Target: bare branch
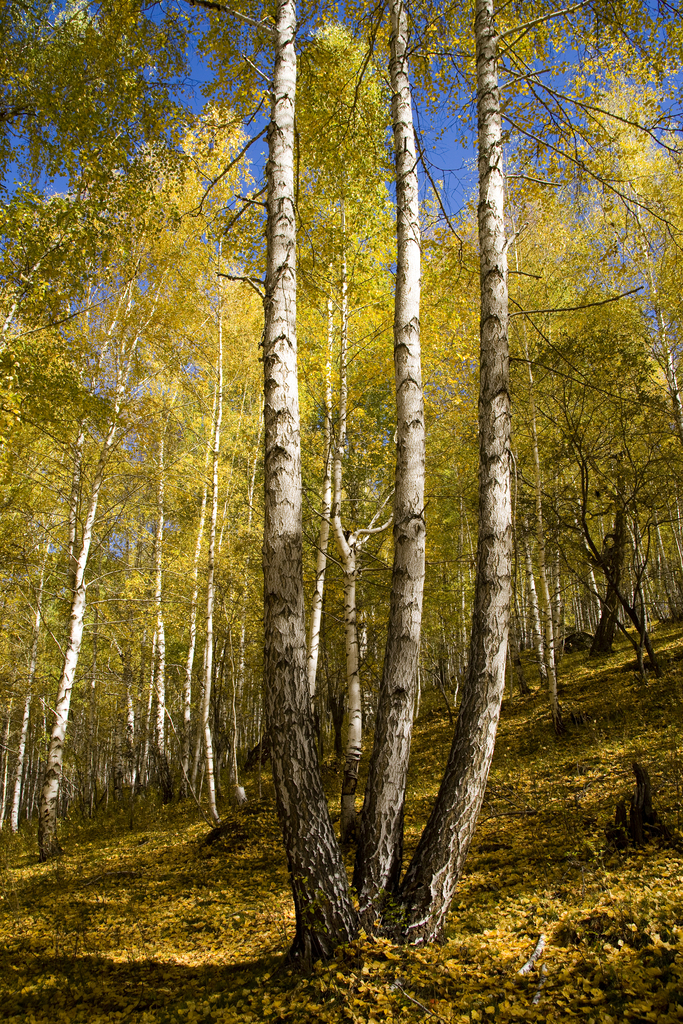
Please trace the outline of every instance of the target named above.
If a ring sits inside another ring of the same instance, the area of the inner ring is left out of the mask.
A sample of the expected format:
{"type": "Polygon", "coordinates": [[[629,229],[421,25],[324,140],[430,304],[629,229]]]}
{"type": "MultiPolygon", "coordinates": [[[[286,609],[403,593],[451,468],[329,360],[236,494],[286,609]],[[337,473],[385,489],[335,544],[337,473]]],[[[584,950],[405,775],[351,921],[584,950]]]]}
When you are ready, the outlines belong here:
{"type": "Polygon", "coordinates": [[[639,286],[616,296],[605,299],[570,307],[560,307],[529,310],[520,309],[509,313],[509,318],[517,316],[546,313],[553,313],[577,311],[594,307],[601,306],[615,302],[639,292],[643,289],[643,286],[639,286]]]}
{"type": "Polygon", "coordinates": [[[259,134],[248,140],[248,141],[237,154],[224,168],[217,177],[212,180],[205,189],[203,197],[198,205],[191,213],[199,213],[203,212],[203,206],[210,192],[229,172],[243,157],[252,145],[260,139],[266,134],[268,130],[266,126],[259,134]]]}
{"type": "Polygon", "coordinates": [[[499,35],[499,40],[505,39],[512,35],[520,33],[526,32],[532,28],[558,17],[566,16],[590,4],[593,0],[581,0],[583,1],[571,7],[554,11],[549,14],[540,16],[527,23],[511,28],[499,35]]]}
{"type": "Polygon", "coordinates": [[[265,301],[265,291],[261,289],[261,285],[265,290],[265,283],[259,279],[257,279],[243,275],[232,275],[227,273],[219,272],[216,275],[230,280],[249,284],[259,295],[265,301]]]}
{"type": "Polygon", "coordinates": [[[243,21],[256,29],[261,29],[267,32],[272,36],[275,36],[275,28],[269,23],[262,20],[259,22],[241,13],[226,5],[217,3],[212,0],[186,0],[190,5],[231,15],[243,21]]]}

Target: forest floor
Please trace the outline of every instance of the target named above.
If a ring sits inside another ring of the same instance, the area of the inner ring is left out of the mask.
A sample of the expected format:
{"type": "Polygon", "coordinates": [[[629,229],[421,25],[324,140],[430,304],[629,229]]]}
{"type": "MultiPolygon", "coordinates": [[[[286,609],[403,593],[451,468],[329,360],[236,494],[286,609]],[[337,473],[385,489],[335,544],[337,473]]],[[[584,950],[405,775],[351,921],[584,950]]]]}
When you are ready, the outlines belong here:
{"type": "MultiPolygon", "coordinates": [[[[163,808],[151,799],[138,805],[132,831],[123,811],[112,810],[93,822],[74,820],[62,824],[63,855],[48,865],[37,864],[35,831],[0,838],[0,1020],[41,1024],[123,1022],[320,1022],[579,1020],[595,1024],[683,1021],[683,837],[681,830],[683,760],[683,634],[680,628],[660,626],[652,636],[665,668],[663,679],[640,682],[630,648],[620,645],[610,659],[589,662],[586,652],[566,655],[561,666],[561,698],[569,724],[565,737],[553,736],[544,695],[506,697],[484,809],[441,946],[416,950],[365,937],[338,951],[336,959],[302,974],[283,960],[293,931],[293,909],[270,783],[261,801],[225,813],[230,831],[211,847],[204,843],[208,829],[191,806],[163,808]],[[612,849],[606,837],[618,799],[634,791],[633,760],[646,767],[652,780],[653,804],[673,836],[622,852],[612,849]],[[542,954],[525,976],[518,974],[543,934],[548,940],[542,954]]],[[[433,693],[424,698],[416,729],[406,821],[408,856],[415,844],[438,785],[452,730],[445,709],[433,693]]],[[[328,762],[325,783],[336,794],[340,777],[328,762]]],[[[248,793],[256,792],[255,778],[245,778],[248,793]]]]}

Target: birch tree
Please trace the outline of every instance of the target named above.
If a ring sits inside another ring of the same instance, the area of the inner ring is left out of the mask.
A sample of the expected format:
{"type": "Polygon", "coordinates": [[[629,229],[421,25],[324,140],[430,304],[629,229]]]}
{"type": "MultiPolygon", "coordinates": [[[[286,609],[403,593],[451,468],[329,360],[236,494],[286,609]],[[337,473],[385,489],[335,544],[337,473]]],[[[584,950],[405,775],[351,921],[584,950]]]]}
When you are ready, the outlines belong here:
{"type": "MultiPolygon", "coordinates": [[[[192,592],[190,606],[189,637],[185,668],[183,694],[183,725],[181,765],[182,769],[181,794],[187,797],[187,781],[189,777],[190,765],[192,698],[192,682],[197,630],[197,613],[199,590],[199,563],[202,547],[206,513],[208,486],[207,472],[210,448],[207,444],[206,456],[204,464],[204,479],[192,568],[192,592]]],[[[212,418],[213,423],[216,414],[215,403],[217,396],[216,390],[212,418]]]]}
{"type": "Polygon", "coordinates": [[[208,561],[206,601],[206,624],[201,719],[204,750],[204,761],[208,792],[209,812],[216,825],[220,824],[220,816],[217,808],[214,769],[214,756],[210,717],[214,638],[216,533],[218,510],[219,463],[223,401],[223,311],[221,286],[219,282],[217,318],[218,340],[216,362],[216,392],[214,406],[215,413],[212,428],[212,498],[208,545],[208,561]]]}
{"type": "Polygon", "coordinates": [[[333,302],[330,294],[327,300],[327,348],[325,364],[325,386],[323,420],[323,477],[321,493],[320,523],[316,548],[316,565],[314,590],[311,605],[307,654],[307,676],[309,691],[312,702],[315,696],[323,605],[324,590],[332,504],[332,466],[333,462],[332,441],[332,407],[331,354],[334,331],[333,302]]]}
{"type": "Polygon", "coordinates": [[[90,492],[88,508],[83,528],[73,585],[68,641],[58,690],[45,774],[41,794],[39,820],[39,855],[41,861],[48,860],[59,852],[56,830],[57,804],[63,764],[63,750],[72,691],[81,647],[86,606],[86,588],[85,577],[100,493],[109,456],[117,434],[121,402],[129,374],[137,338],[134,343],[122,346],[119,355],[113,413],[100,451],[90,492]]]}
{"type": "Polygon", "coordinates": [[[300,433],[297,376],[296,313],[296,227],[294,205],[294,125],[296,66],[294,43],[296,16],[294,0],[278,0],[274,33],[274,60],[267,171],[267,260],[264,339],[265,505],[263,556],[264,582],[264,636],[265,707],[270,739],[278,813],[284,836],[296,912],[296,934],[292,952],[307,959],[328,955],[334,946],[353,937],[356,924],[340,852],[333,832],[319,774],[306,669],[306,644],[302,563],[301,481],[300,433]]]}
{"type": "Polygon", "coordinates": [[[154,545],[155,574],[154,603],[156,619],[155,633],[154,684],[156,700],[155,741],[155,752],[156,767],[164,802],[169,803],[173,798],[173,780],[166,748],[166,641],[165,620],[163,606],[163,551],[165,516],[165,440],[170,414],[170,410],[163,414],[159,435],[157,468],[156,525],[154,545]]]}
{"type": "Polygon", "coordinates": [[[400,898],[406,912],[405,936],[409,942],[419,945],[439,938],[466,858],[483,798],[493,752],[504,687],[511,581],[512,520],[510,482],[510,419],[508,333],[507,251],[505,235],[500,101],[497,66],[498,33],[495,22],[493,0],[477,0],[475,19],[478,133],[480,283],[479,528],[471,645],[462,703],[444,776],[432,812],[401,886],[400,898]]]}
{"type": "Polygon", "coordinates": [[[372,752],[359,833],[359,841],[353,883],[360,895],[361,912],[372,918],[374,902],[382,892],[396,890],[402,859],[403,808],[412,730],[421,624],[425,555],[424,486],[425,464],[424,415],[420,355],[420,272],[421,258],[417,166],[409,76],[407,12],[403,0],[391,0],[391,78],[396,187],[397,264],[394,317],[394,357],[397,427],[393,529],[394,551],[389,626],[372,752]]]}
{"type": "MultiPolygon", "coordinates": [[[[49,859],[59,852],[57,837],[57,803],[63,768],[64,745],[72,693],[82,644],[87,592],[86,573],[100,496],[111,454],[121,428],[120,418],[142,334],[153,319],[158,293],[151,300],[151,307],[146,318],[135,308],[133,283],[128,283],[122,288],[111,312],[111,319],[102,332],[98,357],[103,374],[103,383],[111,385],[108,420],[99,439],[99,449],[87,500],[78,554],[76,558],[72,586],[68,636],[57,694],[45,772],[40,797],[38,834],[39,856],[42,861],[49,859]]],[[[79,483],[83,487],[83,468],[80,464],[79,483]]],[[[96,444],[98,439],[93,423],[96,444]]]]}
{"type": "Polygon", "coordinates": [[[13,793],[10,815],[10,830],[14,833],[18,832],[25,758],[31,707],[38,657],[46,564],[49,551],[49,542],[46,542],[38,583],[35,593],[35,613],[33,625],[22,720],[19,737],[15,767],[13,793]]]}

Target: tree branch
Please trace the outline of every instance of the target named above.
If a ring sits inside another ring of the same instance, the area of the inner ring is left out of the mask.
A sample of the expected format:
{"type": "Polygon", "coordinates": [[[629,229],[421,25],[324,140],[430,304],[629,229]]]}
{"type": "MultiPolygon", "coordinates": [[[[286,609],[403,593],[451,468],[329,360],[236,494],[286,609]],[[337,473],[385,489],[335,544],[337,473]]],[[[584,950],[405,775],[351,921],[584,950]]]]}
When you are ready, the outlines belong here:
{"type": "Polygon", "coordinates": [[[227,273],[219,272],[216,275],[230,280],[249,284],[259,295],[265,301],[265,291],[262,291],[259,285],[265,287],[264,282],[258,279],[252,278],[248,276],[240,275],[232,275],[227,273]]]}
{"type": "Polygon", "coordinates": [[[583,1],[571,7],[557,10],[546,15],[539,16],[539,17],[521,25],[509,29],[499,35],[499,41],[517,33],[525,32],[538,25],[558,17],[568,15],[590,4],[592,0],[581,0],[583,1]]]}
{"type": "MultiPolygon", "coordinates": [[[[613,297],[572,307],[559,307],[529,310],[525,310],[520,307],[518,311],[514,311],[509,313],[510,318],[523,315],[527,316],[532,314],[553,313],[577,311],[600,306],[618,301],[623,298],[634,294],[642,290],[643,286],[639,286],[626,292],[613,297]]],[[[511,299],[514,304],[519,306],[518,303],[511,299]]]]}
{"type": "Polygon", "coordinates": [[[190,5],[235,16],[236,17],[252,27],[264,30],[274,37],[275,35],[275,28],[270,24],[264,21],[259,22],[241,13],[226,5],[217,3],[212,0],[186,0],[190,5]]]}

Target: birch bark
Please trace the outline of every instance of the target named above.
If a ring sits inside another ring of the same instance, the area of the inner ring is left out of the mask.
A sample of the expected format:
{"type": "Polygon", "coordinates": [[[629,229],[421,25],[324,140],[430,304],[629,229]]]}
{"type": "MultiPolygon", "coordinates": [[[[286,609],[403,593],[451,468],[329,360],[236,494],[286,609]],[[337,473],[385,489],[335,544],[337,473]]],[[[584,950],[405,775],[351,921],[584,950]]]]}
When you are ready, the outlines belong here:
{"type": "Polygon", "coordinates": [[[345,241],[345,211],[342,199],[341,220],[342,243],[340,373],[339,421],[333,461],[333,492],[331,518],[344,575],[344,612],[347,696],[348,704],[347,737],[341,803],[341,842],[347,842],[355,832],[356,822],[355,794],[357,786],[359,763],[362,751],[362,703],[359,670],[359,655],[356,610],[356,589],[357,573],[355,536],[344,532],[341,517],[341,504],[343,484],[343,462],[346,449],[347,435],[348,380],[347,373],[348,351],[348,292],[345,241]]]}
{"type": "Polygon", "coordinates": [[[479,467],[479,533],[470,658],[461,707],[445,774],[431,815],[401,887],[400,898],[406,909],[405,936],[410,943],[423,944],[439,937],[467,854],[484,794],[493,751],[504,687],[511,581],[512,530],[510,480],[510,421],[508,333],[507,248],[505,239],[501,128],[496,52],[498,35],[495,25],[493,0],[477,0],[475,23],[477,71],[480,278],[481,300],[480,328],[479,467]]]}
{"type": "MultiPolygon", "coordinates": [[[[74,566],[68,638],[56,701],[44,779],[39,804],[38,833],[39,858],[44,861],[59,853],[56,829],[58,796],[63,767],[63,749],[68,720],[71,697],[82,641],[86,603],[86,589],[85,576],[101,490],[110,454],[118,432],[121,404],[130,376],[134,358],[141,335],[137,334],[127,343],[123,340],[115,357],[116,374],[112,413],[106,436],[102,444],[91,487],[89,504],[83,527],[79,554],[74,566]]],[[[122,304],[125,296],[130,308],[130,290],[126,288],[121,299],[122,304]]],[[[113,333],[115,325],[112,321],[107,336],[107,343],[113,333]]],[[[80,462],[77,480],[80,488],[80,462]]]]}
{"type": "Polygon", "coordinates": [[[332,404],[331,365],[331,354],[333,338],[333,305],[331,295],[327,303],[327,348],[323,434],[324,446],[324,466],[322,490],[321,515],[316,556],[316,574],[314,592],[311,605],[307,665],[307,677],[311,702],[315,697],[323,603],[332,498],[332,433],[331,426],[332,404]]]}
{"type": "Polygon", "coordinates": [[[382,892],[396,889],[402,858],[404,799],[414,712],[421,624],[425,560],[424,484],[425,466],[424,418],[420,353],[420,300],[421,250],[417,164],[409,73],[407,12],[403,0],[391,0],[391,52],[390,67],[396,180],[397,264],[394,318],[394,358],[397,420],[397,445],[393,526],[394,556],[388,633],[375,727],[374,741],[359,832],[359,840],[353,882],[359,894],[362,914],[369,921],[374,916],[373,905],[382,892]]]}
{"type": "Polygon", "coordinates": [[[310,699],[306,673],[306,641],[302,562],[301,471],[296,332],[296,228],[294,198],[294,124],[296,69],[295,49],[296,15],[294,0],[278,0],[275,25],[275,51],[267,168],[267,263],[264,338],[265,505],[263,555],[264,585],[264,638],[265,708],[270,739],[277,806],[287,855],[296,913],[296,932],[291,954],[308,960],[329,954],[336,945],[352,938],[356,930],[356,918],[349,896],[345,869],[331,824],[319,772],[310,699]]]}
{"type": "Polygon", "coordinates": [[[125,732],[125,755],[126,781],[130,788],[131,804],[134,796],[136,784],[135,743],[135,715],[133,693],[133,675],[132,656],[130,644],[127,644],[123,654],[123,680],[125,692],[126,721],[125,732]]]}
{"type": "Polygon", "coordinates": [[[525,532],[524,543],[524,550],[527,582],[529,595],[532,641],[533,641],[539,673],[542,685],[548,685],[548,672],[545,654],[545,645],[544,636],[541,624],[531,548],[528,536],[528,524],[525,519],[524,528],[525,532]]]}
{"type": "Polygon", "coordinates": [[[539,609],[544,643],[543,648],[547,673],[548,693],[554,730],[559,736],[564,730],[558,698],[553,615],[553,609],[548,578],[550,572],[547,559],[542,496],[542,479],[536,420],[536,412],[532,366],[525,340],[525,354],[528,372],[531,427],[534,468],[534,481],[536,516],[536,535],[538,554],[540,596],[539,609]]]}
{"type": "MultiPolygon", "coordinates": [[[[244,697],[246,677],[246,659],[245,661],[247,610],[250,558],[251,547],[248,547],[243,576],[243,594],[242,599],[237,688],[238,696],[241,702],[244,697]]],[[[247,496],[248,504],[247,536],[250,535],[253,518],[253,504],[257,469],[259,458],[263,426],[263,415],[262,410],[259,415],[259,424],[252,471],[249,483],[247,496]]],[[[235,799],[238,804],[242,805],[247,802],[247,795],[244,787],[239,784],[237,765],[237,742],[235,696],[233,691],[233,720],[235,727],[233,755],[233,769],[235,781],[235,799]]]]}
{"type": "MultiPolygon", "coordinates": [[[[206,513],[208,486],[207,474],[210,449],[207,445],[204,469],[204,479],[197,536],[193,560],[193,569],[192,573],[193,587],[191,600],[188,651],[186,660],[183,693],[183,721],[181,797],[187,797],[187,781],[189,774],[191,739],[192,687],[192,677],[196,645],[197,625],[197,613],[199,589],[198,576],[206,513]]],[[[215,403],[211,422],[215,419],[215,403]]]]}
{"type": "Polygon", "coordinates": [[[69,501],[67,550],[68,560],[68,581],[70,600],[73,593],[76,569],[75,550],[77,535],[78,510],[80,495],[82,462],[85,437],[84,423],[80,422],[76,440],[73,446],[73,463],[71,489],[69,501]]]}
{"type": "Polygon", "coordinates": [[[92,661],[90,670],[87,748],[88,752],[88,814],[91,819],[96,809],[99,760],[99,755],[97,731],[97,712],[96,689],[97,677],[99,608],[95,602],[94,613],[92,651],[92,661]]]}
{"type": "Polygon", "coordinates": [[[683,443],[683,408],[674,358],[667,335],[667,326],[665,321],[653,267],[650,246],[650,240],[642,222],[637,204],[635,210],[635,219],[640,237],[639,247],[643,261],[645,265],[651,301],[655,316],[657,331],[658,350],[655,355],[664,372],[679,440],[683,443]]]}
{"type": "Polygon", "coordinates": [[[166,675],[166,653],[165,626],[162,601],[163,593],[163,540],[165,516],[165,436],[168,424],[168,413],[164,418],[159,441],[158,455],[157,518],[154,549],[155,559],[156,655],[155,674],[156,710],[155,733],[155,751],[158,775],[164,803],[169,803],[173,798],[173,781],[165,745],[166,675]]]}
{"type": "Polygon", "coordinates": [[[221,286],[219,278],[218,322],[218,350],[217,354],[215,415],[213,427],[212,472],[212,503],[208,545],[207,600],[203,696],[201,712],[201,718],[204,746],[204,761],[207,783],[209,812],[216,825],[220,824],[220,816],[217,809],[214,767],[214,755],[210,721],[210,709],[213,663],[214,626],[216,533],[218,509],[219,462],[222,416],[223,367],[222,300],[221,286]]]}
{"type": "Polygon", "coordinates": [[[9,743],[11,724],[13,701],[11,696],[6,714],[5,723],[2,734],[2,752],[4,763],[3,770],[2,791],[2,795],[0,799],[0,831],[2,830],[8,801],[7,797],[9,785],[8,773],[9,765],[9,743]]]}
{"type": "Polygon", "coordinates": [[[99,458],[92,487],[89,506],[83,529],[80,550],[76,563],[73,585],[68,641],[58,691],[44,779],[40,800],[38,830],[39,855],[40,861],[46,861],[59,852],[56,831],[57,807],[63,762],[63,748],[66,732],[71,697],[82,640],[86,602],[85,575],[101,488],[109,455],[116,436],[121,395],[118,393],[114,413],[99,458]]]}
{"type": "MultiPolygon", "coordinates": [[[[142,768],[141,775],[144,775],[144,785],[148,785],[150,777],[150,752],[152,732],[152,715],[155,685],[155,675],[157,652],[157,633],[156,625],[152,638],[149,671],[149,685],[147,697],[147,703],[145,725],[145,741],[142,759],[142,768]]],[[[141,676],[143,669],[143,660],[141,652],[141,676]]],[[[144,650],[144,634],[143,636],[142,652],[144,650]]]]}
{"type": "Polygon", "coordinates": [[[36,606],[27,678],[27,687],[21,726],[15,770],[12,805],[10,812],[10,831],[15,834],[18,830],[24,765],[33,689],[37,667],[45,572],[49,546],[46,542],[36,596],[36,606]]]}

